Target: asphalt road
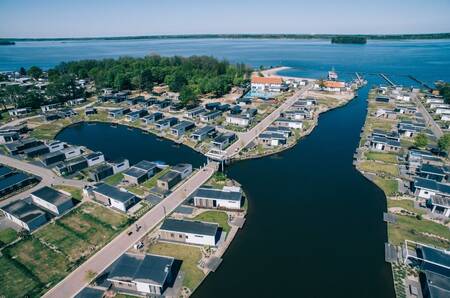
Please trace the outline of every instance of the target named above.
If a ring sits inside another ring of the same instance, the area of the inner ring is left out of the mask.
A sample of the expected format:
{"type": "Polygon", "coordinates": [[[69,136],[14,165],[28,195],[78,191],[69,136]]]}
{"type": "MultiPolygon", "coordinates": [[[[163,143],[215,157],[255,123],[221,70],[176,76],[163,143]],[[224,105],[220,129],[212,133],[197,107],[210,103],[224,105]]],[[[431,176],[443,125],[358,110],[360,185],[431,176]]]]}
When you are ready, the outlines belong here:
{"type": "Polygon", "coordinates": [[[64,185],[82,188],[91,183],[82,180],[66,179],[58,176],[53,172],[49,169],[20,160],[0,154],[0,163],[20,170],[26,172],[41,178],[41,182],[29,189],[16,195],[10,197],[0,202],[0,207],[15,201],[26,197],[36,190],[44,186],[59,185],[64,185]]]}
{"type": "Polygon", "coordinates": [[[443,134],[442,130],[432,117],[426,109],[421,101],[416,97],[418,96],[413,96],[413,99],[420,111],[424,117],[427,124],[430,128],[433,133],[436,137],[438,140],[443,134]]]}
{"type": "Polygon", "coordinates": [[[51,298],[72,297],[80,291],[88,284],[87,275],[88,272],[94,272],[98,274],[105,270],[109,266],[120,256],[128,250],[132,245],[140,240],[147,233],[152,230],[169,214],[199,187],[209,179],[216,171],[217,165],[210,162],[207,166],[199,170],[162,201],[154,207],[130,227],[121,233],[102,249],[75,270],[42,297],[51,298]],[[137,232],[135,228],[135,224],[143,227],[137,232]],[[132,235],[127,235],[128,231],[133,231],[132,235]]]}
{"type": "Polygon", "coordinates": [[[312,87],[308,85],[297,91],[289,98],[284,102],[275,110],[250,130],[246,132],[238,134],[238,140],[227,148],[226,151],[227,158],[231,158],[237,154],[259,135],[261,133],[271,125],[276,119],[280,117],[281,113],[285,111],[290,107],[307,91],[312,87]]]}

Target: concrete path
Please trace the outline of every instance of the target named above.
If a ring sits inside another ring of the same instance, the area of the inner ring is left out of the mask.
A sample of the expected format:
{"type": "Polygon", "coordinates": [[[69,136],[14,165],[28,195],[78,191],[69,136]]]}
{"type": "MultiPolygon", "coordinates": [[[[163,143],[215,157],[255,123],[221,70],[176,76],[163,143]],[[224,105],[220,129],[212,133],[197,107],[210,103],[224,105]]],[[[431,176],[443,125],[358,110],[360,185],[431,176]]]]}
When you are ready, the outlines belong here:
{"type": "Polygon", "coordinates": [[[306,92],[312,87],[310,83],[297,91],[289,98],[284,102],[275,110],[250,130],[244,133],[239,133],[239,139],[225,150],[227,158],[231,158],[238,153],[257,137],[278,118],[280,117],[281,113],[285,111],[289,108],[306,92]]]}
{"type": "Polygon", "coordinates": [[[28,196],[33,192],[40,188],[44,186],[59,185],[64,185],[76,187],[83,188],[91,183],[81,180],[67,179],[57,176],[54,172],[49,169],[20,160],[7,156],[0,154],[0,163],[22,171],[27,172],[31,174],[41,178],[41,182],[29,189],[16,195],[10,197],[0,202],[0,207],[5,206],[5,205],[28,196]]]}
{"type": "Polygon", "coordinates": [[[105,270],[109,266],[147,233],[152,230],[169,214],[199,187],[209,179],[215,172],[217,168],[217,164],[209,163],[207,166],[201,169],[194,174],[172,193],[138,220],[135,224],[142,227],[137,233],[134,225],[121,233],[102,249],[89,259],[43,296],[55,298],[66,297],[72,297],[84,288],[90,282],[86,278],[88,272],[94,272],[98,274],[105,270]],[[127,235],[128,231],[132,231],[132,235],[127,235]]]}

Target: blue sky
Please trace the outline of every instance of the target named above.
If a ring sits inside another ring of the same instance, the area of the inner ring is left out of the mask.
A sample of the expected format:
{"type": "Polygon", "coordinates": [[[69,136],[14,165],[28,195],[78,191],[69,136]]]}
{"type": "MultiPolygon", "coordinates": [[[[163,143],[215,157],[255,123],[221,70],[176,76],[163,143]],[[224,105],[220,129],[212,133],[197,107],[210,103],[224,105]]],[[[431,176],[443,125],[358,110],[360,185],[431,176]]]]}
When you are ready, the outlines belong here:
{"type": "Polygon", "coordinates": [[[214,33],[389,33],[411,33],[450,32],[450,0],[322,0],[318,1],[290,0],[275,1],[271,0],[224,0],[218,1],[210,0],[85,0],[67,1],[63,0],[0,0],[0,37],[76,37],[109,36],[175,34],[214,33]]]}

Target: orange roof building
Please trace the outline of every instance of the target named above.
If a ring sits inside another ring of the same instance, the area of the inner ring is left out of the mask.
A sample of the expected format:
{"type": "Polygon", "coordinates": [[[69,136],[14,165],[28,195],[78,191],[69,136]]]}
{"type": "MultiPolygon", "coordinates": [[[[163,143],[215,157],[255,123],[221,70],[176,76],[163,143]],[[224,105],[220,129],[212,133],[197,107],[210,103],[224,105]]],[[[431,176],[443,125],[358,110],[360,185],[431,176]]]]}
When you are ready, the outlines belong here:
{"type": "Polygon", "coordinates": [[[344,88],[345,86],[345,82],[333,81],[324,81],[323,83],[324,87],[329,88],[344,88]]]}
{"type": "Polygon", "coordinates": [[[275,85],[281,85],[283,82],[282,78],[273,76],[274,77],[265,77],[253,76],[251,82],[252,84],[256,84],[275,85]]]}

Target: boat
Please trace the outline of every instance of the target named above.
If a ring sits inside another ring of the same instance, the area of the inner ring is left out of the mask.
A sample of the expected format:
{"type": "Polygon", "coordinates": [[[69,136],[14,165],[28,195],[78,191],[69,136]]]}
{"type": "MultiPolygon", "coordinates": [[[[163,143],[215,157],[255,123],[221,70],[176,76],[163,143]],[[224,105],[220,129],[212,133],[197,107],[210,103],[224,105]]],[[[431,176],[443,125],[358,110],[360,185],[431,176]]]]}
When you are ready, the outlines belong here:
{"type": "Polygon", "coordinates": [[[338,76],[334,69],[334,66],[331,71],[328,72],[328,80],[336,81],[338,78],[338,76]]]}

